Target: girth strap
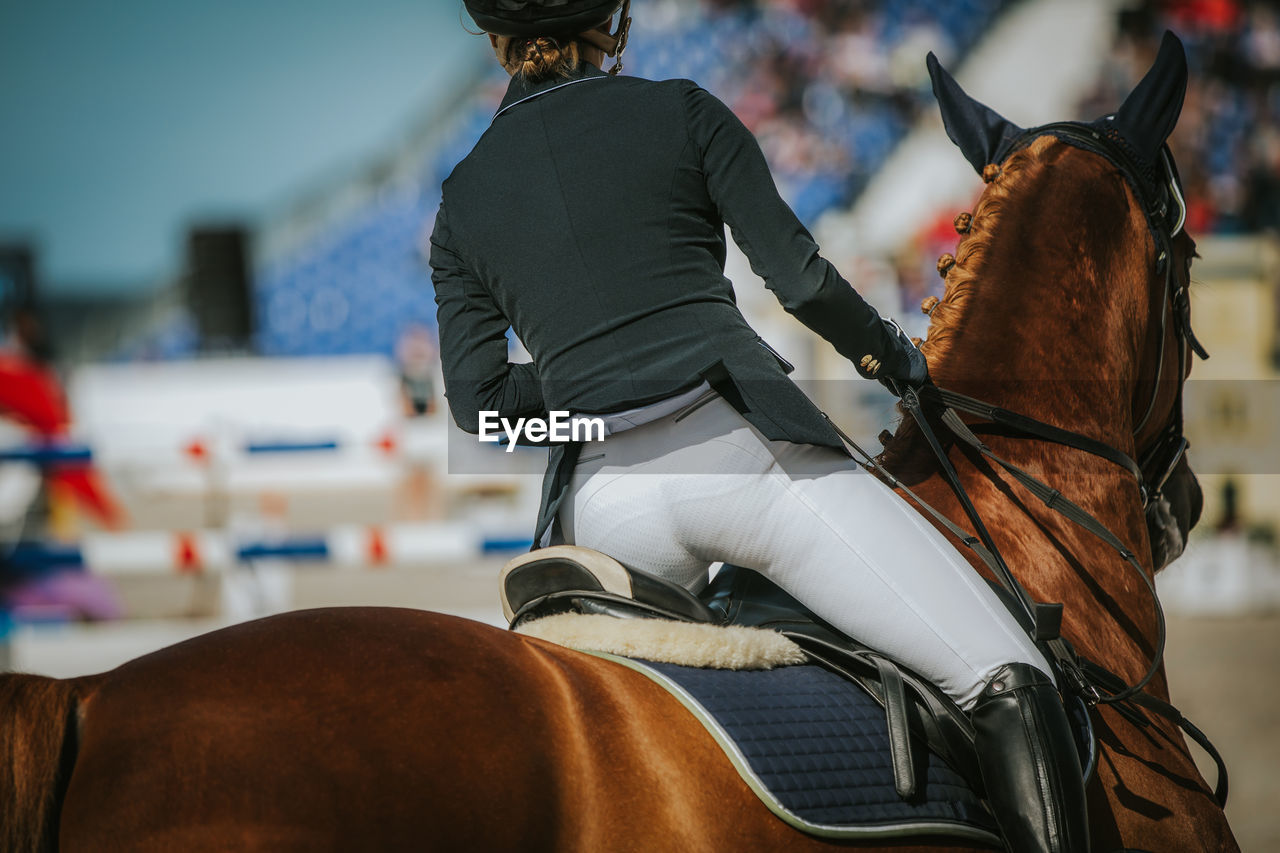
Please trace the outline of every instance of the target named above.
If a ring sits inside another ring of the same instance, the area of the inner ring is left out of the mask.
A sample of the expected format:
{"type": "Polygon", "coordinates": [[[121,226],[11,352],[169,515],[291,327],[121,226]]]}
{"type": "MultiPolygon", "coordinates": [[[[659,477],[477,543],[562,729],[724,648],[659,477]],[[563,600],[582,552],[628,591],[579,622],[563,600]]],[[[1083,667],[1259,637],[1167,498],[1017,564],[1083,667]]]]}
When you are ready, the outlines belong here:
{"type": "Polygon", "coordinates": [[[976,754],[973,749],[974,731],[968,716],[953,702],[932,685],[890,660],[869,649],[853,651],[802,632],[783,630],[783,635],[800,645],[813,661],[863,686],[885,709],[895,788],[905,798],[918,789],[913,738],[917,736],[982,794],[982,782],[976,754]],[[874,677],[868,678],[870,670],[874,670],[874,677]]]}

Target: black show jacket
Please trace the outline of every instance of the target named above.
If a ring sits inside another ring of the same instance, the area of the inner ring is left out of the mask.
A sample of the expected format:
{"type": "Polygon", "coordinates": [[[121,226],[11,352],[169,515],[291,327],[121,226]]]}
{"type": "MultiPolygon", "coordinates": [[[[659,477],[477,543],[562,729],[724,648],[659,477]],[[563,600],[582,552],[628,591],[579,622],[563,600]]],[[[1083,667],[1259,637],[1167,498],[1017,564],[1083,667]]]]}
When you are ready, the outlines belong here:
{"type": "MultiPolygon", "coordinates": [[[[516,76],[489,129],[445,182],[430,249],[446,395],[454,418],[465,431],[478,432],[480,411],[493,411],[506,418],[545,417],[548,411],[604,414],[654,402],[710,380],[766,438],[844,448],[828,420],[787,376],[783,365],[742,317],[724,270],[726,222],[751,264],[786,309],[854,362],[869,353],[881,358],[894,347],[878,315],[821,255],[809,233],[779,197],[756,139],[722,102],[686,79],[660,82],[611,76],[584,62],[572,76],[530,84],[516,76]],[[533,356],[530,364],[510,364],[506,358],[509,326],[533,356]]],[[[553,445],[538,528],[540,538],[553,517],[577,450],[553,445]]]]}

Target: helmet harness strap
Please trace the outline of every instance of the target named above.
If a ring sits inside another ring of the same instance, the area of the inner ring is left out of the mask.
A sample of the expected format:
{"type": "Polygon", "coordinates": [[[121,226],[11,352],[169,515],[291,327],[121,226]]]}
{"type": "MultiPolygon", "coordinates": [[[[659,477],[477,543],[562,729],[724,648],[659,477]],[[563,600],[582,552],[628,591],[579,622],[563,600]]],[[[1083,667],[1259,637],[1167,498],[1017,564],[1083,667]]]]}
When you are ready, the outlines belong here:
{"type": "Polygon", "coordinates": [[[609,69],[608,73],[615,76],[623,70],[623,56],[628,40],[629,30],[632,20],[629,14],[631,0],[624,0],[621,8],[617,30],[611,34],[594,29],[578,34],[578,38],[591,44],[603,50],[607,56],[616,58],[615,64],[609,69]]]}

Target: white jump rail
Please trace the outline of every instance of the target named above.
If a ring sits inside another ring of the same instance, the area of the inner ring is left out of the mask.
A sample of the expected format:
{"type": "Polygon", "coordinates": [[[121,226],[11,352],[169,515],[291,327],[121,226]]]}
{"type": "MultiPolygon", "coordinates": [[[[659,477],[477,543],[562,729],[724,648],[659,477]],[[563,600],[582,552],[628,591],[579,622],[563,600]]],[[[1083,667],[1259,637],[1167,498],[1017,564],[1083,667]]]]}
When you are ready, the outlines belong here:
{"type": "Polygon", "coordinates": [[[18,572],[39,572],[61,568],[79,568],[103,576],[217,572],[259,561],[275,561],[348,567],[389,567],[454,565],[487,556],[524,550],[532,545],[527,536],[488,534],[465,522],[338,525],[321,534],[242,537],[220,529],[179,532],[149,531],[89,534],[79,543],[66,545],[40,542],[21,542],[7,556],[7,563],[18,572]]]}

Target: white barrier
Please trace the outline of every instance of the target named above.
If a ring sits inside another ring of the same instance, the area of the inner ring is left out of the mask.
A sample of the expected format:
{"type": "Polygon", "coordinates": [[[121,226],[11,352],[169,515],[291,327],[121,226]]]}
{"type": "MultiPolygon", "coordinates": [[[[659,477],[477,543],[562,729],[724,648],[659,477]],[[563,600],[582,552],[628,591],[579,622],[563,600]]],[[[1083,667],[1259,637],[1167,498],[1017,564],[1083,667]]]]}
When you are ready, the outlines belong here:
{"type": "Polygon", "coordinates": [[[24,542],[9,558],[18,570],[33,572],[75,566],[103,576],[220,572],[239,565],[265,561],[316,563],[345,567],[374,567],[455,565],[486,556],[527,549],[532,543],[522,535],[504,536],[487,535],[475,526],[464,522],[378,524],[374,525],[337,525],[322,535],[308,536],[290,535],[245,537],[222,531],[97,533],[88,535],[80,545],[54,545],[24,542]]]}

